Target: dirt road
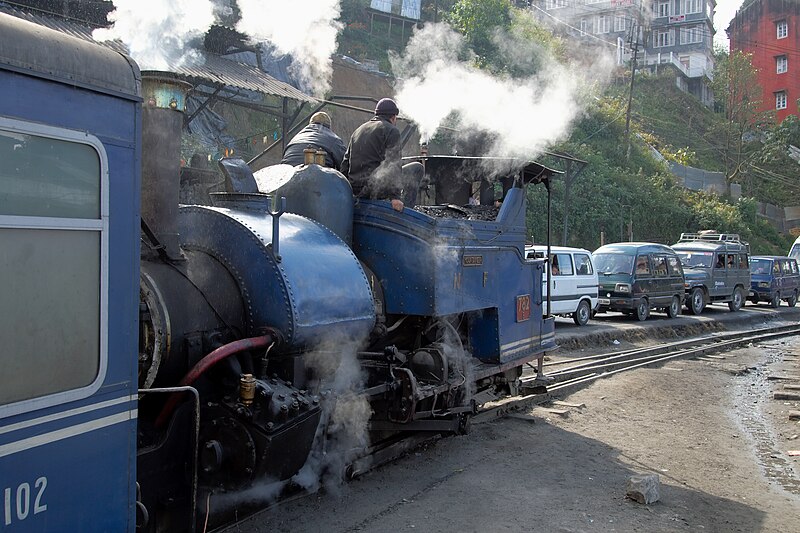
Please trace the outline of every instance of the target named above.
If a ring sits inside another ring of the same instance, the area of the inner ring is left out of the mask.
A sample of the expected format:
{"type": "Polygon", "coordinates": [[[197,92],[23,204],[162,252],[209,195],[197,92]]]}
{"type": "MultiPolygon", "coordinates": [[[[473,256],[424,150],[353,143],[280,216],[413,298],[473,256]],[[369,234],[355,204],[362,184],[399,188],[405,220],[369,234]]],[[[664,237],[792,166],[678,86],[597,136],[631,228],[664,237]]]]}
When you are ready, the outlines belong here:
{"type": "Polygon", "coordinates": [[[262,532],[429,531],[477,532],[514,531],[576,532],[581,531],[739,531],[800,532],[800,458],[788,456],[787,451],[800,449],[800,424],[788,420],[788,410],[800,407],[771,398],[784,382],[767,380],[768,375],[800,374],[800,338],[740,349],[715,359],[675,361],[659,368],[643,369],[599,381],[565,399],[571,403],[585,405],[561,416],[536,407],[527,418],[510,418],[473,426],[470,435],[443,439],[339,488],[280,506],[245,522],[237,530],[262,532]],[[626,483],[631,474],[657,473],[661,482],[660,500],[646,507],[625,498],[626,483]]]}

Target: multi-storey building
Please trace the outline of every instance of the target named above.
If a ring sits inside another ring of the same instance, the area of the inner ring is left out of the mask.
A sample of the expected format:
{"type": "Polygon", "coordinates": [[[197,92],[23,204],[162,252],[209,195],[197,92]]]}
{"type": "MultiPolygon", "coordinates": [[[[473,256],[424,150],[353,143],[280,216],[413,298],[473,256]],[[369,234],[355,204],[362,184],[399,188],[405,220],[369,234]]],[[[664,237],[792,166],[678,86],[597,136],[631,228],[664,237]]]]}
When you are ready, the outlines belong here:
{"type": "Polygon", "coordinates": [[[562,31],[573,37],[616,49],[618,63],[622,64],[631,58],[633,46],[637,48],[637,65],[656,71],[670,65],[676,74],[676,83],[681,89],[694,95],[707,105],[713,104],[713,96],[707,84],[713,75],[713,16],[717,0],[534,0],[532,7],[562,31]]]}
{"type": "Polygon", "coordinates": [[[751,0],[745,2],[729,25],[727,31],[730,41],[730,52],[741,51],[752,54],[752,62],[758,73],[759,86],[763,89],[761,111],[775,110],[779,122],[791,114],[798,114],[798,99],[800,99],[800,3],[795,0],[751,0]]]}

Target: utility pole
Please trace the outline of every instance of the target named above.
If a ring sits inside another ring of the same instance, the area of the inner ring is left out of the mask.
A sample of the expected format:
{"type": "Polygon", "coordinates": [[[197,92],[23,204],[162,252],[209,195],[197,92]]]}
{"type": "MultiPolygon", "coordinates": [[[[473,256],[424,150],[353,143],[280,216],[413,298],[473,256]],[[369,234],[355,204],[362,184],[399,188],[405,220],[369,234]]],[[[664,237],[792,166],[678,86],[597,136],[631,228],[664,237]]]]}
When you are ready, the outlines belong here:
{"type": "Polygon", "coordinates": [[[638,51],[640,46],[639,37],[639,28],[635,22],[633,22],[629,38],[629,46],[633,52],[633,56],[631,62],[631,79],[626,117],[625,136],[627,148],[626,151],[626,161],[629,161],[631,149],[630,134],[630,124],[633,92],[634,86],[638,55],[638,51]]]}

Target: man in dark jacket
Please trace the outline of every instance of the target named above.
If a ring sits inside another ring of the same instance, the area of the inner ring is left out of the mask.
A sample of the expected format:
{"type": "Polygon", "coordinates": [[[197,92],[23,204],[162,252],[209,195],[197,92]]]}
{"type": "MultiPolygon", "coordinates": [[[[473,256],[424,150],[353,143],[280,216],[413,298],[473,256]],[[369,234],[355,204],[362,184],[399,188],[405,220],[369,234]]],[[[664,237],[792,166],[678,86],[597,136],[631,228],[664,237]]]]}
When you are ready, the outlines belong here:
{"type": "Polygon", "coordinates": [[[304,149],[309,148],[325,151],[325,166],[340,170],[343,157],[346,149],[342,139],[331,130],[331,118],[326,112],[317,112],[311,116],[309,124],[291,139],[285,150],[281,163],[295,166],[304,164],[304,149]]]}
{"type": "Polygon", "coordinates": [[[412,208],[416,200],[416,194],[425,171],[421,163],[413,162],[402,166],[401,155],[401,140],[400,133],[396,125],[399,109],[392,99],[384,98],[377,103],[374,117],[355,130],[350,139],[342,164],[341,172],[350,180],[354,196],[359,198],[382,199],[389,200],[395,210],[402,211],[405,204],[412,208]]]}

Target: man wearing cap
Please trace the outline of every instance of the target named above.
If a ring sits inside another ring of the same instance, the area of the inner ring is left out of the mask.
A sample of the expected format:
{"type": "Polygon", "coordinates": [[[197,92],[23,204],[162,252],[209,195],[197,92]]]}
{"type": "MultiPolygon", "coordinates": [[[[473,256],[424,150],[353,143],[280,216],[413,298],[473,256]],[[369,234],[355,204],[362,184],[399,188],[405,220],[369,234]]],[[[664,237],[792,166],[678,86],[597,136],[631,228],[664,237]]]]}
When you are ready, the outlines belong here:
{"type": "Polygon", "coordinates": [[[382,199],[389,200],[395,210],[402,211],[405,204],[412,208],[416,200],[416,194],[424,173],[424,167],[417,161],[402,166],[401,155],[401,139],[399,130],[396,125],[399,110],[395,102],[389,98],[383,98],[376,105],[374,117],[353,132],[344,156],[341,171],[350,181],[354,196],[361,198],[382,199]]]}
{"type": "Polygon", "coordinates": [[[304,164],[304,150],[308,148],[325,151],[325,166],[338,170],[341,168],[342,161],[346,148],[341,138],[331,130],[331,118],[326,112],[317,112],[312,115],[307,126],[291,139],[286,148],[281,163],[295,166],[304,164]]]}

